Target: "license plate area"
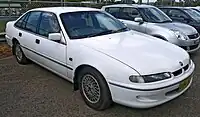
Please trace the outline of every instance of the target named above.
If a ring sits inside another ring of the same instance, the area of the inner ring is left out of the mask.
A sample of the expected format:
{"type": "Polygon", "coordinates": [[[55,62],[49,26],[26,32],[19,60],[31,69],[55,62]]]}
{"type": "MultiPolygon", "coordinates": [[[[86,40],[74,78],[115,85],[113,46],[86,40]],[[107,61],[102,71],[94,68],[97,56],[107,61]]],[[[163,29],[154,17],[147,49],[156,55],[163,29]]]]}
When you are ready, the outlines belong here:
{"type": "Polygon", "coordinates": [[[181,82],[180,81],[179,87],[179,91],[181,91],[185,89],[189,84],[191,79],[191,77],[190,77],[188,78],[187,78],[181,82]]]}

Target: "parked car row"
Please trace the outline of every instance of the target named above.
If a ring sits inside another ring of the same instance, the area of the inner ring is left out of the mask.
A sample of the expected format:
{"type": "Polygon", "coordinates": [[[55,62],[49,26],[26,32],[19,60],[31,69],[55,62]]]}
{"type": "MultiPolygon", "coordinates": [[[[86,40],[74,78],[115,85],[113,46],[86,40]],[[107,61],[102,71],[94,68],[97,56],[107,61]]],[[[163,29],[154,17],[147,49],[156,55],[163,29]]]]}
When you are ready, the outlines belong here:
{"type": "MultiPolygon", "coordinates": [[[[165,14],[170,14],[176,14],[173,8],[166,7],[161,9],[167,13],[163,12],[159,9],[153,6],[147,5],[130,5],[126,4],[122,5],[121,4],[119,5],[111,5],[102,7],[102,10],[106,11],[123,22],[130,28],[134,30],[148,34],[161,39],[177,45],[189,52],[193,52],[198,50],[200,47],[199,42],[200,44],[199,37],[200,39],[199,34],[195,28],[186,24],[178,22],[174,22],[174,20],[177,21],[175,17],[171,17],[173,18],[171,19],[165,14]],[[168,9],[169,11],[166,10],[168,9]]],[[[184,18],[180,17],[182,22],[187,22],[187,21],[192,18],[188,18],[182,19],[184,18]]],[[[177,12],[177,16],[182,14],[177,12]]],[[[200,18],[200,13],[195,13],[199,15],[199,20],[200,18]]],[[[190,9],[187,10],[190,11],[190,9]]]]}
{"type": "Polygon", "coordinates": [[[193,73],[195,66],[188,53],[196,51],[199,47],[199,33],[192,27],[181,23],[175,23],[166,15],[157,8],[151,6],[121,5],[115,5],[113,6],[104,6],[102,10],[98,9],[81,7],[60,7],[40,8],[29,10],[21,16],[15,21],[11,21],[6,24],[6,38],[8,45],[10,45],[18,63],[22,64],[26,64],[32,61],[68,80],[74,84],[74,90],[79,90],[86,104],[90,107],[97,110],[103,110],[109,107],[114,102],[131,107],[142,108],[150,108],[167,102],[179,96],[189,88],[193,79],[193,73]],[[177,46],[185,46],[187,51],[177,46]],[[198,45],[196,48],[192,46],[198,45]]]}
{"type": "Polygon", "coordinates": [[[197,11],[190,8],[180,7],[160,7],[160,9],[164,12],[175,22],[180,22],[188,24],[192,26],[200,33],[200,26],[199,21],[200,23],[200,13],[197,11]]]}

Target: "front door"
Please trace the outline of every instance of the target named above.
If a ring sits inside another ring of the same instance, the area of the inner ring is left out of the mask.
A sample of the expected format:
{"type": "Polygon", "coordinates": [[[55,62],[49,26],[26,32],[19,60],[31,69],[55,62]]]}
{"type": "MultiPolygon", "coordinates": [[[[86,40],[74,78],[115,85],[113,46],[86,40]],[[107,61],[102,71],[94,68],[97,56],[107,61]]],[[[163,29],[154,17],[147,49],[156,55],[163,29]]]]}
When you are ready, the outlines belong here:
{"type": "Polygon", "coordinates": [[[59,41],[48,40],[48,35],[51,33],[61,33],[59,24],[55,14],[47,12],[43,12],[41,17],[41,21],[39,25],[38,32],[39,36],[36,39],[36,44],[37,51],[40,56],[40,58],[38,59],[41,64],[49,69],[54,72],[64,77],[65,78],[67,78],[67,68],[68,70],[66,59],[67,57],[66,48],[67,50],[66,41],[62,35],[62,39],[59,41]]]}
{"type": "Polygon", "coordinates": [[[125,7],[123,8],[122,8],[120,13],[119,20],[126,24],[130,29],[145,33],[146,24],[145,22],[141,24],[139,22],[135,22],[134,19],[137,17],[141,17],[140,13],[139,12],[136,8],[129,7],[125,7]]]}
{"type": "Polygon", "coordinates": [[[170,9],[168,13],[168,15],[174,22],[178,22],[187,23],[187,20],[184,19],[188,19],[188,16],[186,14],[185,15],[183,11],[176,9],[170,9]]]}

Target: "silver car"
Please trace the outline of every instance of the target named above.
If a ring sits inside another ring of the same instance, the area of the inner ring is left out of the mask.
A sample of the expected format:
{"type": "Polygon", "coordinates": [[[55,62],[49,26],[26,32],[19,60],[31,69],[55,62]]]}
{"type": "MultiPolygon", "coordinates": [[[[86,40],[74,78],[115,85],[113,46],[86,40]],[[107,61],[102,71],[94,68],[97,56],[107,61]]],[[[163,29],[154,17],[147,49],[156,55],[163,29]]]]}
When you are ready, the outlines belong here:
{"type": "Polygon", "coordinates": [[[136,5],[121,4],[117,5],[113,5],[103,6],[102,9],[103,10],[109,13],[124,23],[131,29],[151,35],[167,41],[171,43],[175,44],[181,47],[187,51],[188,52],[192,52],[197,51],[200,47],[199,34],[196,30],[195,28],[186,24],[174,22],[163,12],[159,9],[153,6],[147,5],[136,5]]]}

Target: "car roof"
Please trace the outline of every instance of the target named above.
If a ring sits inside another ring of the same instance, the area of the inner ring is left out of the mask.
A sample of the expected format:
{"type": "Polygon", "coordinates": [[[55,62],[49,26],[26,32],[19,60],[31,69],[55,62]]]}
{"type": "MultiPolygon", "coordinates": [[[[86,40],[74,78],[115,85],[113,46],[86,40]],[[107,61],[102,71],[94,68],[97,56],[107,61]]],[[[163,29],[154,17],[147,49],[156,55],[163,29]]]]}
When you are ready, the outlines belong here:
{"type": "Polygon", "coordinates": [[[100,9],[91,8],[87,7],[46,7],[42,8],[37,8],[29,10],[31,11],[41,11],[52,12],[56,14],[58,14],[70,12],[86,11],[100,11],[100,9]]]}
{"type": "Polygon", "coordinates": [[[185,7],[187,8],[198,9],[200,9],[200,7],[185,7]]]}
{"type": "Polygon", "coordinates": [[[158,7],[161,8],[165,8],[172,9],[170,8],[179,9],[191,9],[187,7],[176,7],[170,6],[166,6],[164,7],[158,7]]]}
{"type": "Polygon", "coordinates": [[[130,7],[141,8],[145,8],[154,7],[154,6],[142,4],[141,5],[135,4],[116,4],[112,5],[107,5],[102,7],[130,7]]]}

